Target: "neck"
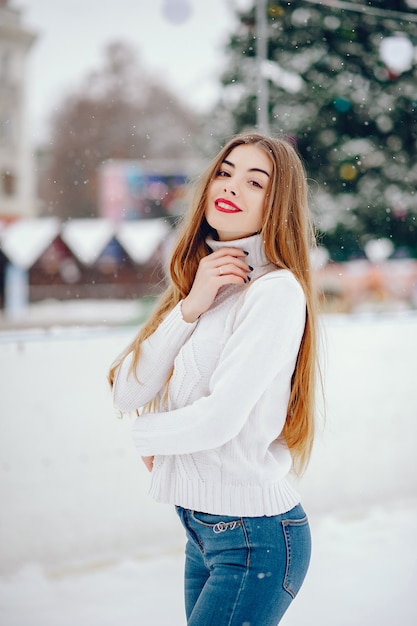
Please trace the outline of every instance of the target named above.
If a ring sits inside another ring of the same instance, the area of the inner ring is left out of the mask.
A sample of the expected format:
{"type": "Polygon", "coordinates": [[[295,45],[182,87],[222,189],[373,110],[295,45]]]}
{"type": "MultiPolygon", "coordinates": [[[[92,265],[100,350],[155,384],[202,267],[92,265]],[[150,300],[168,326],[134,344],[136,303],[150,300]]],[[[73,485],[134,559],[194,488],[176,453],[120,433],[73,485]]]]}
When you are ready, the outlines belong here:
{"type": "Polygon", "coordinates": [[[240,240],[247,239],[255,235],[259,234],[260,231],[246,235],[235,235],[228,233],[223,235],[223,234],[218,231],[217,230],[217,235],[216,240],[220,241],[221,242],[238,241],[240,240]]]}
{"type": "Polygon", "coordinates": [[[215,240],[213,237],[207,237],[206,242],[212,251],[215,251],[225,247],[235,247],[249,253],[245,258],[245,261],[254,268],[251,277],[256,278],[276,268],[272,263],[270,263],[266,255],[261,234],[256,233],[247,237],[232,240],[224,241],[215,240]]]}

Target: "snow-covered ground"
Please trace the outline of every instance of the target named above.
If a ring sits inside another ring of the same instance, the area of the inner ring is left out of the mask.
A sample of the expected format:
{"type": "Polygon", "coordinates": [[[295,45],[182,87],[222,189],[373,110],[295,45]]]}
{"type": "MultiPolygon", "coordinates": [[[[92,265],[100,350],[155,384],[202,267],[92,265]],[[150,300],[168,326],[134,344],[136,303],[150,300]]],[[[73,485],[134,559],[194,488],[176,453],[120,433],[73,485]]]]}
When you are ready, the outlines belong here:
{"type": "MultiPolygon", "coordinates": [[[[0,331],[1,423],[0,454],[0,625],[5,626],[112,626],[163,625],[184,626],[182,599],[183,533],[172,509],[154,503],[147,497],[148,473],[137,459],[130,440],[130,423],[114,419],[105,377],[109,363],[135,333],[132,326],[107,327],[108,322],[125,322],[142,314],[133,304],[88,302],[64,308],[52,303],[31,311],[33,329],[0,331]]],[[[417,315],[413,313],[350,316],[328,316],[323,318],[325,338],[323,356],[326,408],[310,468],[298,485],[312,524],[314,547],[310,571],[302,590],[282,622],[286,626],[317,624],[324,626],[387,626],[417,623],[417,606],[413,592],[417,581],[417,474],[415,465],[417,434],[417,397],[415,383],[417,344],[417,315]]]]}
{"type": "MultiPolygon", "coordinates": [[[[281,623],[285,626],[303,626],[307,624],[325,626],[391,626],[402,624],[409,626],[417,623],[417,607],[415,602],[417,505],[415,501],[406,503],[392,502],[351,515],[325,515],[312,518],[314,549],[311,567],[302,589],[281,623]]],[[[184,626],[185,622],[182,600],[182,576],[183,558],[179,548],[163,554],[140,559],[128,558],[120,559],[113,563],[65,571],[65,568],[48,576],[39,564],[27,565],[0,580],[0,623],[4,626],[114,626],[184,626]]]]}

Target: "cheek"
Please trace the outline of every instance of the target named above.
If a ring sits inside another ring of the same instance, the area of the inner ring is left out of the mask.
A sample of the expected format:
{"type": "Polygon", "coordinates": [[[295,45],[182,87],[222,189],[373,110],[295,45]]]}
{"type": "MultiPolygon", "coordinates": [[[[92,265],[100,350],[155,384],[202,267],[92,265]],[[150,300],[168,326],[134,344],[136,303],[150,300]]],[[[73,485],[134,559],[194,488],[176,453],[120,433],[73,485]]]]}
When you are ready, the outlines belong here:
{"type": "Polygon", "coordinates": [[[217,193],[216,186],[214,182],[213,182],[208,186],[206,194],[206,207],[210,206],[213,202],[216,197],[217,197],[217,193]]]}
{"type": "Polygon", "coordinates": [[[215,219],[215,211],[213,201],[211,201],[210,197],[208,197],[206,203],[204,211],[204,216],[207,222],[211,227],[211,223],[213,219],[214,217],[215,219]]]}
{"type": "Polygon", "coordinates": [[[260,230],[263,224],[264,218],[264,212],[262,211],[263,212],[259,212],[256,218],[256,220],[254,220],[254,223],[256,227],[256,230],[260,230]]]}
{"type": "Polygon", "coordinates": [[[265,199],[263,201],[259,203],[258,208],[257,206],[256,217],[254,214],[254,219],[259,223],[257,224],[262,224],[264,219],[268,212],[268,211],[265,199]]]}
{"type": "Polygon", "coordinates": [[[264,219],[270,212],[270,205],[269,207],[270,196],[267,192],[263,199],[263,201],[261,207],[261,212],[260,210],[261,218],[264,219]]]}

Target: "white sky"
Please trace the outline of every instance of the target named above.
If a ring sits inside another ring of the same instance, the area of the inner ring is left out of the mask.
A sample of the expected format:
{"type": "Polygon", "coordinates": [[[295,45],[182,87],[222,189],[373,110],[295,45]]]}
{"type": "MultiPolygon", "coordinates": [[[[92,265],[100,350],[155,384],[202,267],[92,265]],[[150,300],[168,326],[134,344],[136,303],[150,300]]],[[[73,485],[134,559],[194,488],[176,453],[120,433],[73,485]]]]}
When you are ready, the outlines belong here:
{"type": "Polygon", "coordinates": [[[219,88],[218,76],[221,70],[224,44],[233,25],[235,0],[12,0],[11,5],[22,10],[23,23],[38,33],[38,38],[29,55],[28,68],[28,116],[32,137],[36,140],[43,137],[46,129],[45,125],[51,111],[59,104],[66,93],[76,86],[88,72],[99,64],[104,47],[108,42],[121,39],[135,45],[144,68],[163,78],[164,83],[175,90],[177,94],[200,110],[204,110],[205,105],[213,103],[219,88]],[[164,8],[167,3],[174,5],[188,4],[191,10],[188,21],[177,25],[165,17],[164,8]]]}

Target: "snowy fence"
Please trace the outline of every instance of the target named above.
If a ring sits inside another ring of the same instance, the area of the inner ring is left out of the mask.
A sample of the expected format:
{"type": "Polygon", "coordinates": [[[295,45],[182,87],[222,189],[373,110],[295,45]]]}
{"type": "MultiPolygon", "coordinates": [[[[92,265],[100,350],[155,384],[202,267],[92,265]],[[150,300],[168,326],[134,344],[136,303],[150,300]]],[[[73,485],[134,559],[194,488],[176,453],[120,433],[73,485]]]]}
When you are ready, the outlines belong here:
{"type": "MultiPolygon", "coordinates": [[[[177,549],[184,540],[172,508],[156,504],[147,496],[149,476],[136,455],[131,442],[129,422],[115,419],[105,378],[109,363],[129,341],[134,331],[126,328],[107,330],[73,330],[2,336],[0,345],[1,396],[0,482],[1,504],[0,529],[1,569],[6,572],[28,562],[38,562],[56,571],[69,565],[102,562],[124,556],[137,556],[177,549]]],[[[329,317],[324,320],[326,339],[325,360],[326,422],[319,435],[310,468],[299,485],[305,507],[312,515],[335,510],[355,510],[417,495],[415,460],[417,433],[417,395],[415,391],[415,360],[417,352],[417,316],[409,314],[396,317],[329,317]]]]}

